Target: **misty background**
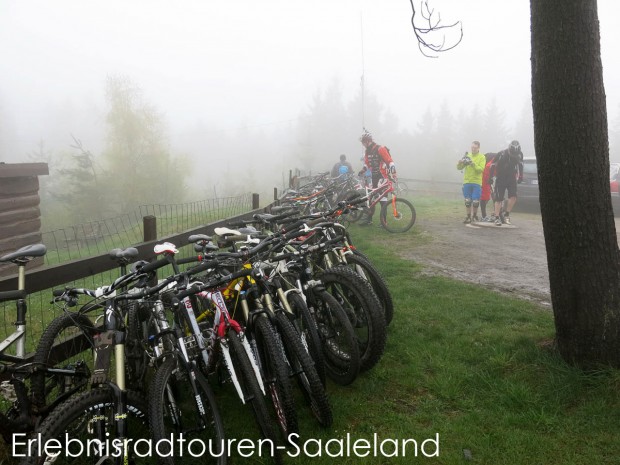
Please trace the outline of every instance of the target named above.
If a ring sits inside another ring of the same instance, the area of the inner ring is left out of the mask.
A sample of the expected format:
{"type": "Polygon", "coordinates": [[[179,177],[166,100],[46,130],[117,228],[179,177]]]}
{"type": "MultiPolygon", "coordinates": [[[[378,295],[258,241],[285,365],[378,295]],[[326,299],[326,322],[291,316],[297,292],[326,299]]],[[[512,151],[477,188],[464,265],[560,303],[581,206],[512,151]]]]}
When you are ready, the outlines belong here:
{"type": "MultiPolygon", "coordinates": [[[[328,171],[343,152],[357,169],[361,167],[362,147],[358,140],[364,125],[379,143],[389,147],[401,178],[460,181],[462,176],[454,165],[474,139],[480,140],[482,152],[496,152],[518,138],[526,157],[534,157],[531,99],[530,36],[529,2],[498,2],[490,0],[428,0],[442,26],[461,21],[464,40],[454,49],[429,59],[420,52],[411,25],[411,4],[405,0],[317,0],[313,2],[278,0],[224,2],[141,0],[124,1],[0,0],[0,162],[12,163],[42,161],[49,163],[50,175],[40,179],[45,226],[95,219],[146,203],[175,203],[255,191],[270,200],[274,187],[287,187],[289,169],[328,171]]],[[[602,55],[609,121],[611,161],[620,161],[620,55],[612,49],[620,40],[620,32],[614,23],[620,16],[620,4],[615,0],[599,0],[602,55]]],[[[458,40],[459,28],[444,31],[447,46],[458,40]]],[[[415,2],[419,27],[425,27],[419,2],[415,2]]],[[[431,40],[441,43],[442,33],[431,40]]]]}

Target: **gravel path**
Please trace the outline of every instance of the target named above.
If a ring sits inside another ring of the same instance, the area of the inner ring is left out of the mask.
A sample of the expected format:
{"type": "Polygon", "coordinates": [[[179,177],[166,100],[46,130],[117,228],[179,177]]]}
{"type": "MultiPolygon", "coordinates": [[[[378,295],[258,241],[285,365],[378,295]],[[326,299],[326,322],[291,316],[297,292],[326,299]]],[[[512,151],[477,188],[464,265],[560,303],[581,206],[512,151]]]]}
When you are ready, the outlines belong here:
{"type": "Polygon", "coordinates": [[[511,218],[516,228],[490,227],[475,229],[464,226],[460,219],[452,217],[418,218],[416,226],[423,233],[433,237],[429,243],[415,247],[406,252],[405,257],[426,265],[426,273],[449,276],[457,279],[480,284],[482,286],[527,299],[532,299],[550,307],[550,297],[546,253],[540,215],[514,212],[511,218]]]}

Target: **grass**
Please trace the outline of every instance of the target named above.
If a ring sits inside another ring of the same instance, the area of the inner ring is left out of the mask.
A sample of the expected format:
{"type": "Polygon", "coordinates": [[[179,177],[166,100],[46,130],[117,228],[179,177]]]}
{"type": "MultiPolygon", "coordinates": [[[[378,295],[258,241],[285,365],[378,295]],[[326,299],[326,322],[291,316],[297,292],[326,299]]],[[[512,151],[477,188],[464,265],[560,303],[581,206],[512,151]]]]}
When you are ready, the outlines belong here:
{"type": "MultiPolygon", "coordinates": [[[[380,363],[347,387],[328,385],[334,411],[334,426],[327,430],[320,429],[305,410],[300,411],[302,436],[325,442],[335,438],[372,439],[375,432],[382,439],[417,439],[418,445],[439,433],[439,456],[431,458],[413,457],[414,449],[408,447],[406,457],[336,457],[338,464],[387,464],[434,463],[448,465],[470,463],[494,465],[581,465],[618,463],[620,455],[620,371],[611,369],[585,373],[564,363],[553,349],[554,325],[549,309],[530,302],[503,296],[500,300],[497,293],[451,279],[424,275],[421,265],[399,258],[397,251],[403,247],[422,246],[431,239],[415,228],[403,235],[392,235],[379,228],[363,228],[352,226],[351,233],[356,245],[369,256],[386,277],[395,302],[395,317],[390,327],[386,351],[380,363]]],[[[247,411],[238,408],[233,399],[226,396],[225,424],[231,438],[254,434],[247,421],[247,411]]],[[[419,218],[457,213],[461,204],[448,200],[414,199],[419,218]]],[[[332,464],[334,460],[323,451],[322,457],[286,457],[286,464],[332,464]]],[[[307,449],[311,454],[317,452],[316,442],[310,442],[307,449]]],[[[333,442],[330,451],[337,453],[339,445],[333,442]]],[[[432,444],[427,443],[427,452],[433,452],[432,444]]],[[[394,450],[386,445],[386,452],[394,450]]]]}
{"type": "MultiPolygon", "coordinates": [[[[334,415],[334,426],[322,430],[310,416],[308,409],[300,409],[302,439],[314,438],[325,443],[333,438],[372,439],[375,432],[380,439],[416,439],[419,447],[425,439],[439,435],[439,455],[433,458],[415,457],[413,443],[408,443],[406,457],[336,457],[338,464],[397,464],[430,463],[448,465],[468,463],[495,465],[567,465],[616,464],[620,455],[620,371],[611,369],[585,373],[564,363],[552,348],[554,329],[552,315],[548,310],[533,303],[503,296],[499,299],[497,293],[447,278],[424,275],[421,265],[397,257],[401,247],[420,246],[432,239],[421,234],[416,227],[404,235],[392,235],[379,228],[361,228],[352,226],[351,233],[356,245],[369,256],[385,276],[395,301],[395,311],[384,356],[377,366],[362,375],[349,387],[328,384],[334,415]]],[[[235,399],[229,385],[215,390],[221,402],[228,437],[255,437],[256,433],[248,411],[235,399]]],[[[419,219],[449,211],[453,202],[415,199],[419,219]]],[[[285,464],[331,464],[335,461],[323,451],[321,457],[286,457],[285,464]]],[[[310,455],[318,451],[315,441],[307,443],[310,455]]],[[[329,451],[337,454],[340,445],[332,441],[329,451]]],[[[259,459],[243,459],[242,463],[264,463],[259,459]]],[[[433,444],[427,443],[426,452],[434,452],[433,444]]],[[[386,443],[385,452],[393,451],[393,447],[386,443]]]]}

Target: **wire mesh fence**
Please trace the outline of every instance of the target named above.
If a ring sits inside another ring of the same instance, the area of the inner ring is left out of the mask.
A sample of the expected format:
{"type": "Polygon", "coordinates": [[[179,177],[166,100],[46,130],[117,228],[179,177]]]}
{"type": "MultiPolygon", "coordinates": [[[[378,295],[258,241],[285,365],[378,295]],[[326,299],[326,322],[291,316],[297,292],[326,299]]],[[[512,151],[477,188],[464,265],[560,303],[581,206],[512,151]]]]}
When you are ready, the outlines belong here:
{"type": "MultiPolygon", "coordinates": [[[[141,206],[134,211],[126,214],[42,233],[42,243],[46,245],[45,265],[56,265],[72,260],[88,258],[107,253],[114,248],[126,248],[140,243],[144,241],[143,216],[153,216],[157,218],[157,237],[162,238],[247,212],[252,210],[252,193],[247,193],[239,196],[205,200],[182,204],[141,206]]],[[[28,295],[27,332],[27,351],[33,350],[47,324],[64,310],[60,307],[52,304],[52,288],[28,295]]],[[[66,286],[94,289],[111,283],[121,274],[117,269],[94,275],[75,281],[65,283],[66,286]]],[[[4,339],[15,330],[16,307],[14,301],[0,303],[0,340],[4,339]]],[[[184,257],[192,253],[191,247],[183,247],[179,256],[184,257]]],[[[28,289],[28,278],[26,278],[26,289],[28,289]]],[[[13,353],[10,349],[6,353],[13,353]]]]}
{"type": "Polygon", "coordinates": [[[77,225],[42,233],[42,241],[47,247],[48,251],[45,258],[45,264],[50,265],[80,258],[85,258],[104,253],[116,247],[124,248],[144,241],[143,216],[153,216],[157,217],[157,233],[160,238],[227,217],[249,211],[252,206],[252,194],[248,193],[238,196],[203,200],[189,203],[177,204],[144,205],[131,212],[114,217],[77,225]]]}

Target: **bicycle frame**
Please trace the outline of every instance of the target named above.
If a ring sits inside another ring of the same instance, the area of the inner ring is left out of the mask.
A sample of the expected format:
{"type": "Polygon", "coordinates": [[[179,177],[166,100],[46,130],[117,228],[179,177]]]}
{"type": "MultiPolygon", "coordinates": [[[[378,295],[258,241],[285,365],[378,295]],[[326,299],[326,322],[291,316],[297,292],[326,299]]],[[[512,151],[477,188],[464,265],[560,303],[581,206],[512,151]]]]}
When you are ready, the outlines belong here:
{"type": "MultiPolygon", "coordinates": [[[[27,305],[24,293],[16,299],[17,313],[17,321],[15,322],[16,330],[4,339],[0,345],[0,361],[18,362],[24,360],[25,356],[26,322],[27,305]],[[7,348],[14,344],[16,344],[16,356],[4,354],[7,348]]],[[[25,264],[18,264],[18,291],[25,291],[25,264]]]]}
{"type": "Polygon", "coordinates": [[[375,188],[367,186],[365,187],[366,195],[368,198],[366,205],[369,209],[370,208],[374,207],[382,198],[387,196],[390,193],[392,193],[392,199],[396,198],[394,186],[392,180],[386,177],[386,183],[375,188]]]}
{"type": "MultiPolygon", "coordinates": [[[[219,289],[214,291],[203,291],[197,294],[211,302],[215,306],[214,324],[212,332],[210,345],[215,348],[218,344],[222,351],[226,366],[234,386],[241,400],[245,405],[245,398],[234,368],[227,341],[226,340],[226,333],[228,328],[232,328],[236,333],[242,336],[244,332],[242,326],[230,316],[222,293],[219,289]]],[[[262,393],[265,394],[265,390],[261,374],[250,345],[245,337],[239,337],[249,359],[262,393]]],[[[208,312],[204,312],[200,316],[203,320],[208,312]]],[[[211,368],[210,363],[207,363],[207,369],[211,368]]],[[[198,320],[194,317],[194,321],[198,320]]]]}
{"type": "MultiPolygon", "coordinates": [[[[210,357],[209,348],[214,349],[214,354],[219,346],[232,381],[241,400],[245,405],[245,398],[232,362],[226,337],[227,328],[232,328],[240,336],[240,340],[247,354],[263,394],[265,393],[262,378],[247,340],[243,335],[243,329],[239,323],[230,316],[222,293],[218,290],[205,290],[195,294],[208,300],[215,309],[214,323],[209,343],[205,345],[205,340],[198,323],[205,318],[211,311],[207,310],[197,317],[196,316],[190,295],[182,298],[178,310],[184,309],[186,311],[176,315],[180,318],[176,322],[182,326],[181,318],[185,320],[186,326],[178,328],[181,332],[178,336],[178,342],[185,359],[189,361],[186,344],[188,342],[183,332],[184,330],[188,338],[192,338],[199,349],[206,371],[206,376],[212,370],[216,359],[210,357]]],[[[179,269],[174,257],[176,249],[173,244],[166,243],[156,247],[156,254],[163,254],[168,262],[173,268],[175,273],[179,274],[179,269]]],[[[189,288],[202,285],[200,281],[186,282],[182,283],[184,288],[189,288]]]]}

